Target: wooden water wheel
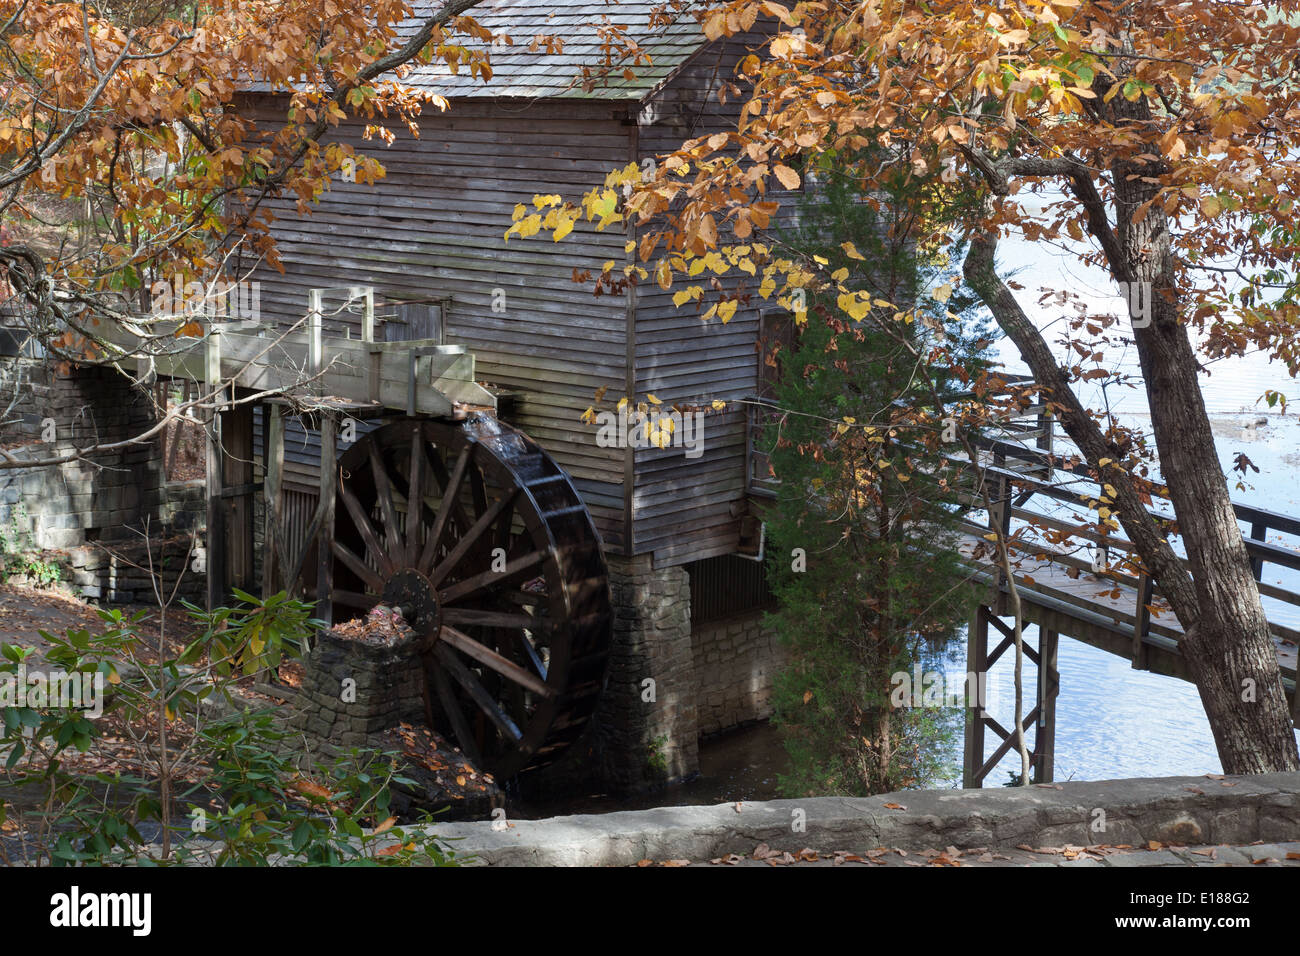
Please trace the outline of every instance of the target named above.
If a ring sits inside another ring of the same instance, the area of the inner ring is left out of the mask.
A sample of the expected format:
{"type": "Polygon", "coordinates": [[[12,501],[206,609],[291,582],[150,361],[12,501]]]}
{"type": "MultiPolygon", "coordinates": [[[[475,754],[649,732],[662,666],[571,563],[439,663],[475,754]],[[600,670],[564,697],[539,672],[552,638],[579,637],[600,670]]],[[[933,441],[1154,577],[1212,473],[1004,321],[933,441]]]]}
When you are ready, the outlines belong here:
{"type": "Polygon", "coordinates": [[[433,725],[459,743],[470,760],[502,780],[553,761],[578,736],[593,713],[603,683],[612,622],[606,567],[599,537],[567,474],[526,435],[486,415],[462,423],[402,418],[364,435],[341,456],[335,519],[332,605],[336,622],[358,616],[379,603],[399,608],[422,638],[428,716],[433,725]]]}

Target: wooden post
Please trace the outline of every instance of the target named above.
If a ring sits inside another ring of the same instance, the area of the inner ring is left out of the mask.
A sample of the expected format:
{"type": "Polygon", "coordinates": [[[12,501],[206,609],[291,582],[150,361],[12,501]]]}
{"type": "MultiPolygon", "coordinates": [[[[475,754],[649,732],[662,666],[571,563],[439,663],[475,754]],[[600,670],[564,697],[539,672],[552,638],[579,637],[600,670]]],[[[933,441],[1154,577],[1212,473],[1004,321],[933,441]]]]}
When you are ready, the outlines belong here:
{"type": "MultiPolygon", "coordinates": [[[[1250,534],[1251,539],[1264,543],[1266,538],[1267,530],[1267,525],[1262,521],[1256,520],[1252,522],[1250,534]]],[[[1259,583],[1262,579],[1263,558],[1256,556],[1251,556],[1250,560],[1255,580],[1259,583]]]]}
{"type": "Polygon", "coordinates": [[[984,761],[984,743],[983,700],[978,693],[981,676],[987,684],[987,669],[988,607],[979,605],[968,628],[967,672],[968,676],[967,701],[965,712],[965,737],[963,771],[963,788],[981,788],[982,782],[979,773],[984,761]],[[975,674],[975,687],[970,687],[970,677],[975,674]],[[971,702],[978,704],[972,708],[971,702]]]}
{"type": "Polygon", "coordinates": [[[1056,699],[1059,693],[1058,651],[1059,647],[1059,637],[1058,632],[1039,626],[1039,659],[1037,669],[1037,699],[1039,715],[1035,730],[1034,749],[1034,780],[1038,783],[1052,782],[1054,775],[1054,751],[1056,720],[1056,699]]]}
{"type": "Polygon", "coordinates": [[[316,597],[316,617],[325,623],[326,627],[332,626],[332,618],[334,514],[337,489],[338,467],[336,459],[337,437],[337,413],[330,408],[321,411],[320,433],[321,437],[320,509],[321,521],[317,536],[318,558],[316,597]]]}
{"type": "Polygon", "coordinates": [[[1150,613],[1148,607],[1154,596],[1154,581],[1144,570],[1140,573],[1137,589],[1137,603],[1132,641],[1131,660],[1133,669],[1147,669],[1145,638],[1150,632],[1150,613]]]}
{"type": "Polygon", "coordinates": [[[253,458],[253,407],[250,403],[234,406],[223,412],[221,429],[223,477],[223,496],[226,507],[226,584],[249,592],[254,586],[254,571],[253,458]]]}
{"type": "Polygon", "coordinates": [[[350,297],[363,299],[363,310],[361,326],[361,337],[363,342],[374,342],[374,322],[375,318],[374,295],[374,288],[366,286],[355,286],[350,288],[350,297]]]}
{"type": "Polygon", "coordinates": [[[283,510],[284,428],[284,407],[275,401],[263,404],[264,414],[264,535],[262,581],[262,595],[265,599],[277,590],[277,581],[284,573],[277,575],[277,565],[287,565],[290,556],[285,553],[281,526],[283,510]]]}
{"type": "Polygon", "coordinates": [[[227,590],[225,578],[226,567],[225,550],[225,511],[222,498],[223,472],[222,462],[221,403],[224,397],[224,390],[220,388],[221,376],[220,353],[220,329],[213,325],[205,344],[205,383],[215,405],[206,416],[206,521],[207,550],[206,561],[207,585],[207,604],[209,611],[217,608],[225,601],[227,590]]]}
{"type": "MultiPolygon", "coordinates": [[[[317,375],[321,369],[323,361],[322,347],[323,303],[321,290],[314,289],[309,292],[309,312],[307,324],[308,355],[307,368],[308,375],[317,375]]],[[[319,389],[319,383],[313,383],[313,392],[319,389]]]]}

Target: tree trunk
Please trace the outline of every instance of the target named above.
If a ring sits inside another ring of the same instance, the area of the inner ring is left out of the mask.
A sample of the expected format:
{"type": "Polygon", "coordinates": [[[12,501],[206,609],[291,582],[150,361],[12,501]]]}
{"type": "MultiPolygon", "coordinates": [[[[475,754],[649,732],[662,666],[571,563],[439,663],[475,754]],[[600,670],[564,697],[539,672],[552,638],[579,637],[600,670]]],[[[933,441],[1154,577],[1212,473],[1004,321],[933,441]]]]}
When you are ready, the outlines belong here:
{"type": "MultiPolygon", "coordinates": [[[[1116,481],[1118,515],[1141,560],[1166,595],[1186,632],[1181,647],[1199,691],[1226,773],[1257,773],[1300,768],[1276,655],[1239,527],[1236,523],[1197,378],[1198,365],[1185,328],[1178,320],[1175,300],[1160,293],[1174,286],[1166,225],[1155,215],[1146,218],[1141,232],[1130,226],[1120,230],[1126,260],[1122,281],[1152,281],[1150,327],[1135,330],[1160,461],[1192,570],[1190,581],[1129,481],[1116,481]]],[[[1061,406],[1061,423],[1089,463],[1101,473],[1100,458],[1118,456],[1076,398],[1063,369],[994,269],[995,233],[974,235],[964,269],[968,281],[1016,346],[1038,381],[1061,406]]],[[[1116,219],[1126,224],[1140,199],[1121,204],[1116,219]]]]}
{"type": "Polygon", "coordinates": [[[1134,212],[1157,194],[1149,165],[1117,161],[1113,168],[1120,261],[1111,265],[1115,278],[1139,283],[1140,297],[1147,302],[1147,322],[1134,322],[1134,335],[1147,395],[1163,481],[1168,487],[1195,587],[1195,618],[1178,611],[1186,632],[1181,648],[1196,682],[1226,773],[1254,773],[1298,769],[1300,763],[1274,646],[1215,444],[1199,381],[1199,366],[1186,326],[1182,321],[1167,214],[1156,202],[1135,223],[1134,212]]]}

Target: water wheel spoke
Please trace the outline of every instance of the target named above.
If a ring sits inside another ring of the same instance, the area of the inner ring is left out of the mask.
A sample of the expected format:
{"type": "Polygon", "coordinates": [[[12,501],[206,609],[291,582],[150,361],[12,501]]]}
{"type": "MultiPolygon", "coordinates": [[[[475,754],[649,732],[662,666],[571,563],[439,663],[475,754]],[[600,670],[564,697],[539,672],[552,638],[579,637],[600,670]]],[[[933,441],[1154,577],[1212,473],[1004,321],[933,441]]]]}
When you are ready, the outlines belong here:
{"type": "Polygon", "coordinates": [[[500,596],[507,602],[527,607],[542,607],[548,603],[547,596],[543,593],[519,590],[515,590],[500,596]]]}
{"type": "Polygon", "coordinates": [[[517,743],[524,736],[512,719],[506,714],[470,669],[443,643],[434,649],[439,661],[450,675],[460,684],[480,710],[502,733],[510,742],[517,743]]]}
{"type": "Polygon", "coordinates": [[[546,556],[543,552],[537,551],[508,563],[502,571],[487,570],[448,587],[438,592],[438,598],[441,604],[448,604],[467,596],[482,592],[488,592],[505,585],[542,562],[546,556]]]}
{"type": "Polygon", "coordinates": [[[335,539],[331,544],[333,552],[350,570],[365,582],[375,594],[383,593],[384,585],[384,580],[376,571],[372,569],[348,547],[335,539]]]}
{"type": "Polygon", "coordinates": [[[377,596],[335,588],[330,592],[332,600],[345,605],[368,610],[378,604],[380,600],[377,596]]]}
{"type": "Polygon", "coordinates": [[[423,448],[421,424],[417,423],[413,426],[410,453],[410,466],[407,490],[406,547],[405,564],[413,567],[418,559],[420,551],[420,528],[422,523],[425,458],[423,448]]]}
{"type": "Polygon", "coordinates": [[[493,650],[481,644],[457,629],[444,624],[439,633],[440,640],[483,664],[510,681],[548,699],[555,696],[555,690],[535,676],[493,650]]]}
{"type": "Polygon", "coordinates": [[[461,708],[455,692],[447,676],[447,670],[436,651],[426,663],[426,674],[431,673],[434,687],[442,709],[448,720],[464,754],[477,769],[482,766],[478,744],[461,708]]]}
{"type": "Polygon", "coordinates": [[[485,483],[482,474],[476,470],[470,474],[471,497],[474,507],[474,513],[481,514],[487,509],[487,493],[485,483]]]}
{"type": "Polygon", "coordinates": [[[509,507],[502,514],[501,520],[498,525],[494,545],[508,552],[511,546],[512,528],[515,511],[515,494],[510,495],[509,507]]]}
{"type": "Polygon", "coordinates": [[[385,535],[390,552],[399,562],[405,551],[393,497],[393,484],[385,463],[381,456],[378,444],[373,442],[369,446],[369,461],[375,484],[376,494],[383,518],[385,535]]]}
{"type": "Polygon", "coordinates": [[[484,626],[514,629],[533,627],[537,625],[536,619],[529,615],[505,612],[462,608],[447,608],[442,613],[443,622],[465,626],[484,626]]]}
{"type": "Polygon", "coordinates": [[[548,671],[547,665],[541,659],[532,641],[524,630],[516,632],[526,655],[537,673],[543,681],[547,681],[548,671]]]}
{"type": "Polygon", "coordinates": [[[430,575],[431,582],[435,587],[454,569],[498,518],[517,493],[517,489],[510,489],[504,496],[484,511],[477,520],[465,533],[443,561],[439,563],[430,575]]]}
{"type": "Polygon", "coordinates": [[[340,484],[339,493],[356,529],[361,536],[369,552],[374,555],[380,564],[382,573],[391,574],[397,569],[379,542],[379,538],[377,533],[355,495],[346,484],[340,484]]]}
{"type": "Polygon", "coordinates": [[[458,499],[469,463],[473,445],[467,445],[460,453],[452,472],[444,486],[442,500],[434,523],[422,551],[418,567],[422,571],[427,571],[432,568],[438,546],[445,531],[453,510],[460,510],[458,499]]]}

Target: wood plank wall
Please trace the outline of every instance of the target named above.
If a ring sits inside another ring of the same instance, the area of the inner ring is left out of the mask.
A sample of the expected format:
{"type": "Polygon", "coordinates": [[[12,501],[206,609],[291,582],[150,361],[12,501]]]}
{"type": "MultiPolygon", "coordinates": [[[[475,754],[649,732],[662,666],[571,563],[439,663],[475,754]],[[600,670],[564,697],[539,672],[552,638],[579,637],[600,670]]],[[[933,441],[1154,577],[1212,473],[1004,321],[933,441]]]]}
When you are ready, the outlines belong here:
{"type": "MultiPolygon", "coordinates": [[[[533,436],[571,473],[610,552],[631,553],[654,552],[656,565],[669,566],[736,551],[745,497],[745,412],[737,406],[704,419],[704,455],[688,460],[682,448],[631,452],[596,445],[596,429],[578,421],[600,385],[621,396],[630,380],[639,399],[651,391],[667,404],[744,397],[758,389],[759,305],[739,310],[729,324],[700,322],[692,305],[678,309],[654,283],[644,283],[626,296],[593,297],[591,287],[572,282],[573,270],[599,272],[605,260],[624,261],[625,230],[598,232],[582,224],[557,247],[545,237],[504,242],[514,205],[550,191],[575,200],[614,168],[671,150],[687,138],[734,127],[739,100],[720,105],[715,92],[761,35],[757,32],[706,48],[660,91],[638,126],[626,119],[629,107],[611,103],[540,101],[520,105],[484,100],[455,100],[451,112],[423,116],[418,142],[401,130],[392,146],[361,141],[359,125],[343,126],[339,135],[382,158],[388,175],[374,187],[338,181],[309,218],[299,217],[288,202],[277,203],[277,233],[285,274],[260,268],[262,312],[286,322],[301,317],[312,287],[369,284],[387,299],[453,297],[443,337],[447,343],[464,344],[477,355],[479,379],[520,393],[510,421],[533,436]],[[631,521],[625,520],[625,475],[633,475],[631,521]],[[494,295],[505,294],[505,312],[493,311],[494,295]],[[634,372],[627,375],[629,331],[634,372]]],[[[286,436],[286,484],[305,494],[317,485],[318,437],[289,421],[286,436]]],[[[358,319],[335,321],[333,332],[358,334],[358,319]]],[[[785,193],[787,220],[798,194],[785,193]]]]}
{"type": "MultiPolygon", "coordinates": [[[[638,450],[635,457],[635,544],[637,552],[654,551],[656,565],[668,566],[736,551],[739,533],[738,511],[744,509],[746,413],[738,406],[719,413],[710,412],[703,421],[703,456],[688,460],[684,448],[638,450]]],[[[725,326],[716,318],[701,322],[696,302],[676,308],[671,295],[650,282],[637,289],[635,340],[637,396],[652,392],[667,404],[697,401],[707,406],[713,398],[738,399],[754,394],[758,387],[760,307],[776,306],[755,296],[750,307],[741,307],[725,326]]],[[[660,93],[650,115],[654,121],[639,128],[640,159],[670,152],[687,139],[735,129],[740,100],[734,97],[721,104],[716,94],[721,84],[733,77],[736,63],[765,38],[755,31],[703,49],[660,93]]],[[[768,194],[784,203],[778,220],[791,221],[798,194],[782,191],[768,194]]],[[[734,269],[720,281],[727,285],[742,277],[734,269]]],[[[720,241],[729,245],[740,242],[724,230],[720,241]]]]}
{"type": "MultiPolygon", "coordinates": [[[[453,297],[443,337],[448,344],[464,344],[477,355],[477,378],[521,393],[510,421],[535,437],[574,478],[608,547],[617,553],[623,546],[623,452],[596,447],[596,431],[578,420],[601,384],[621,393],[625,379],[626,305],[624,297],[593,297],[590,287],[572,282],[573,269],[599,271],[606,259],[623,260],[624,232],[580,226],[556,248],[547,237],[503,241],[515,204],[552,191],[573,199],[630,160],[630,131],[613,105],[541,102],[524,109],[457,100],[451,112],[423,116],[418,142],[401,129],[393,145],[362,141],[359,125],[344,126],[339,136],[379,156],[388,175],[375,186],[337,181],[308,218],[300,217],[288,202],[276,203],[276,233],[285,273],[258,269],[263,315],[287,322],[303,315],[309,288],[368,283],[388,299],[453,297]],[[504,295],[504,311],[493,311],[493,303],[504,295]]],[[[312,478],[286,448],[286,480],[301,487],[312,478]]],[[[336,323],[336,335],[349,323],[357,337],[359,320],[336,323]]],[[[286,437],[291,444],[303,437],[291,431],[286,437]]]]}

